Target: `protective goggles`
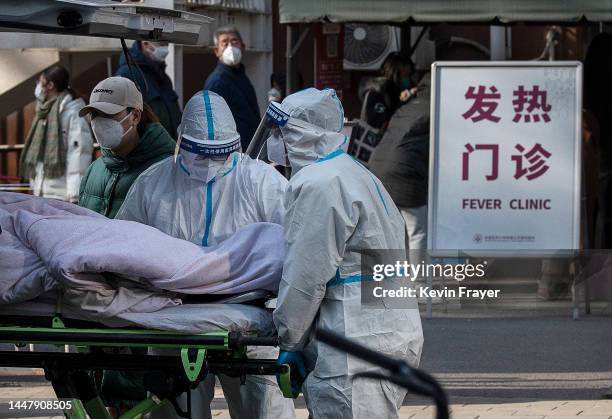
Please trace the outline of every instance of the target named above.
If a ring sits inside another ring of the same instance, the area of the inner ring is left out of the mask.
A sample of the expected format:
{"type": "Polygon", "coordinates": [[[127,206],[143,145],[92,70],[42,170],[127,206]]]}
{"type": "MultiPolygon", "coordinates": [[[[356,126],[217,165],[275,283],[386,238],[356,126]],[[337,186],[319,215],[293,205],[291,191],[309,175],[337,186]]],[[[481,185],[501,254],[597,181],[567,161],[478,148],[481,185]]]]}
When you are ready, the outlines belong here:
{"type": "Polygon", "coordinates": [[[188,152],[202,156],[209,157],[221,155],[227,155],[240,150],[240,138],[237,139],[230,143],[222,144],[218,145],[204,144],[193,140],[184,134],[180,141],[180,148],[188,152]]]}

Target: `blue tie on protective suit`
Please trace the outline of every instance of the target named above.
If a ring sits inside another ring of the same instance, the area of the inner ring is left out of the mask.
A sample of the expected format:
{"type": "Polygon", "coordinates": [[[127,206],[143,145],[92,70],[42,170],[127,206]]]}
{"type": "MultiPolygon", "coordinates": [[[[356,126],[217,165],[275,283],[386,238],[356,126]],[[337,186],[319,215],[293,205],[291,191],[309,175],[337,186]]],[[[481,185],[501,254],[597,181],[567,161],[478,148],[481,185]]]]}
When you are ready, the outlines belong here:
{"type": "MultiPolygon", "coordinates": [[[[340,132],[343,126],[343,107],[332,90],[307,89],[289,96],[280,104],[271,104],[265,117],[276,126],[272,131],[272,137],[282,138],[293,173],[285,197],[286,216],[284,222],[287,251],[274,319],[279,335],[282,361],[290,358],[284,353],[298,351],[303,353],[309,373],[302,387],[311,418],[369,418],[376,417],[397,418],[406,391],[384,380],[352,379],[356,373],[377,370],[373,366],[314,340],[311,335],[314,328],[320,327],[333,331],[381,352],[404,360],[417,367],[424,341],[418,308],[406,309],[368,308],[361,304],[361,251],[369,249],[405,249],[405,226],[401,215],[382,184],[366,169],[340,149],[346,138],[340,132]]],[[[282,161],[283,150],[272,140],[268,155],[282,161]]]]}
{"type": "MultiPolygon", "coordinates": [[[[272,166],[240,154],[240,140],[232,114],[224,100],[217,94],[204,90],[191,98],[185,107],[180,127],[175,157],[166,159],[152,166],[140,175],[131,188],[116,218],[144,223],[155,227],[169,235],[207,246],[221,242],[242,226],[257,222],[269,222],[282,224],[284,212],[282,201],[287,182],[272,166]]],[[[240,386],[240,379],[220,375],[220,379],[232,418],[294,418],[293,401],[284,399],[275,381],[267,376],[247,376],[245,386],[240,386]]],[[[198,388],[193,398],[193,417],[210,417],[210,403],[214,397],[215,376],[210,375],[198,388]]],[[[274,358],[279,353],[272,348],[255,348],[247,354],[252,358],[274,358]]],[[[171,407],[166,411],[161,408],[155,417],[170,417],[175,415],[171,407]]]]}

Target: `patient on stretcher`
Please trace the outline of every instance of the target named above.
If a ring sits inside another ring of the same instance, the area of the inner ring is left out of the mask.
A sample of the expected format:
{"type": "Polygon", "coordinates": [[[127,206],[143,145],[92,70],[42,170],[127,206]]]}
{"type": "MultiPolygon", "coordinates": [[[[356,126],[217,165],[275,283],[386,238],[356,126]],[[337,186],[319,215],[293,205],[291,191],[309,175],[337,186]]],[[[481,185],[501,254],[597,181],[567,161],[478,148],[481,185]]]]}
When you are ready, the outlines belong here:
{"type": "Polygon", "coordinates": [[[269,223],[255,223],[239,230],[227,240],[215,246],[202,247],[187,241],[171,237],[152,227],[133,222],[109,219],[96,213],[69,203],[14,193],[0,193],[0,305],[31,300],[51,290],[61,290],[65,302],[88,313],[110,318],[121,313],[151,313],[163,308],[182,304],[179,295],[236,294],[251,290],[266,290],[276,294],[281,273],[284,251],[282,226],[269,223]]]}

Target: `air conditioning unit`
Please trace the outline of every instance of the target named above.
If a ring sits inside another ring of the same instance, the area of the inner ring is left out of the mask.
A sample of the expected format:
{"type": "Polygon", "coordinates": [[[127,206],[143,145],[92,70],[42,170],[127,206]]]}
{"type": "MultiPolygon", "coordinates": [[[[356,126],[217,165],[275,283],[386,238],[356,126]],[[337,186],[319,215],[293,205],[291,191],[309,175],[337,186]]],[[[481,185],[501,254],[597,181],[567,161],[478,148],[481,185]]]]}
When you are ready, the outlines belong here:
{"type": "Polygon", "coordinates": [[[350,23],[344,25],[344,70],[378,71],[386,57],[393,52],[398,52],[400,49],[400,28],[388,25],[373,25],[358,23],[350,23]]]}

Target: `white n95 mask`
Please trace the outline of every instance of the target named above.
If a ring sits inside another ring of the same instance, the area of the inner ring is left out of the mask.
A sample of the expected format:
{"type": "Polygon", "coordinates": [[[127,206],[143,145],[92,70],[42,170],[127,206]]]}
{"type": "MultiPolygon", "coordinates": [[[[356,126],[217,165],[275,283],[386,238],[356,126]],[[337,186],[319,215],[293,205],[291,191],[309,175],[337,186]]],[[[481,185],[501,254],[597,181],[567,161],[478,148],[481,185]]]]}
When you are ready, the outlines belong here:
{"type": "Polygon", "coordinates": [[[121,124],[130,116],[131,112],[130,112],[120,121],[109,118],[99,116],[92,119],[91,124],[92,130],[95,138],[102,148],[110,149],[115,148],[121,144],[123,137],[134,127],[132,126],[124,132],[121,124]]]}
{"type": "Polygon", "coordinates": [[[268,160],[277,164],[285,167],[289,167],[290,165],[285,144],[281,136],[277,134],[272,134],[268,139],[266,144],[268,160]]]}
{"type": "Polygon", "coordinates": [[[39,100],[40,101],[44,101],[45,97],[40,81],[38,82],[37,82],[35,87],[34,94],[35,98],[39,100]]]}
{"type": "Polygon", "coordinates": [[[230,66],[237,65],[241,62],[242,54],[241,49],[234,46],[227,46],[223,52],[221,57],[221,61],[225,64],[230,66]]]}
{"type": "Polygon", "coordinates": [[[152,55],[155,61],[160,62],[164,62],[169,53],[169,49],[168,46],[158,46],[152,51],[152,55]]]}
{"type": "Polygon", "coordinates": [[[207,183],[214,179],[223,169],[227,160],[227,154],[219,159],[215,159],[183,151],[181,151],[179,158],[179,163],[181,167],[189,176],[191,178],[207,183]]]}

